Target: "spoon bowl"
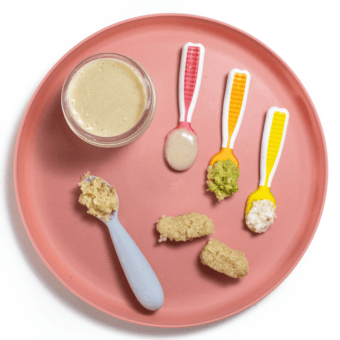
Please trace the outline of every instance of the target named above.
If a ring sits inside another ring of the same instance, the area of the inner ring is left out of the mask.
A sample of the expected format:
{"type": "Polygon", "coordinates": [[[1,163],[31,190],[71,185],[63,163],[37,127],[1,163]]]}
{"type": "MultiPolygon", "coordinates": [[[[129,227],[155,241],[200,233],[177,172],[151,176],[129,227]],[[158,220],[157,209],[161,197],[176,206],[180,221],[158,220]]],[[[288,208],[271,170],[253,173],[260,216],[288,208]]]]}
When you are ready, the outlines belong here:
{"type": "Polygon", "coordinates": [[[182,171],[186,170],[191,167],[194,162],[197,155],[198,150],[197,145],[197,136],[195,132],[188,123],[181,122],[177,127],[169,132],[166,138],[164,146],[164,155],[169,165],[174,169],[178,171],[182,171]]]}
{"type": "Polygon", "coordinates": [[[213,156],[210,162],[210,165],[212,165],[218,161],[224,161],[229,159],[233,160],[231,161],[236,164],[239,169],[239,163],[237,159],[233,153],[233,150],[229,148],[222,148],[218,153],[213,156]]]}

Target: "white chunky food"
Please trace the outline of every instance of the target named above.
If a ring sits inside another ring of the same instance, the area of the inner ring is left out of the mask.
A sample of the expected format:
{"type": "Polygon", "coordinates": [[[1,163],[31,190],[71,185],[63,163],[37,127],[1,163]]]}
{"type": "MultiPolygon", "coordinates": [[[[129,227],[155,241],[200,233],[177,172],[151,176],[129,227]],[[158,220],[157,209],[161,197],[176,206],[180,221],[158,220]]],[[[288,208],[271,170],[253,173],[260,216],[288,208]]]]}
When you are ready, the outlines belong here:
{"type": "Polygon", "coordinates": [[[274,221],[276,217],[274,203],[269,200],[256,200],[258,201],[253,201],[251,209],[245,219],[246,224],[250,230],[256,233],[261,233],[265,232],[274,221]]]}

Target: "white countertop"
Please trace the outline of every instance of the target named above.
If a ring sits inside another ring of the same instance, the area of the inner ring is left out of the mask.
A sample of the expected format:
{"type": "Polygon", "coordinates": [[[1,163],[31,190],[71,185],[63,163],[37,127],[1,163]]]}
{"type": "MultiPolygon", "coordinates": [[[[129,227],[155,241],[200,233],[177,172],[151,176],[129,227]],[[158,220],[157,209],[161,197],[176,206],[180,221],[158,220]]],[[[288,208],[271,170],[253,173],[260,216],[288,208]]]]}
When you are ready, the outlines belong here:
{"type": "Polygon", "coordinates": [[[340,224],[335,212],[339,211],[340,135],[338,125],[340,121],[340,112],[337,100],[340,95],[340,48],[339,37],[340,29],[339,10],[335,0],[317,2],[289,0],[278,2],[267,0],[228,1],[224,0],[195,1],[177,0],[166,2],[153,0],[101,1],[60,0],[56,2],[37,0],[26,1],[20,0],[2,3],[1,36],[1,87],[3,131],[1,135],[2,182],[1,199],[0,257],[1,271],[0,289],[1,293],[1,316],[0,338],[5,339],[106,339],[179,338],[196,340],[209,338],[226,339],[306,339],[311,338],[334,339],[339,336],[338,305],[340,298],[338,264],[339,256],[340,224]],[[25,231],[17,208],[13,180],[13,162],[16,137],[25,108],[39,83],[53,65],[72,47],[88,36],[105,27],[125,19],[153,13],[184,13],[205,16],[228,23],[254,36],[275,51],[291,68],[299,78],[309,94],[320,117],[327,143],[329,162],[329,182],[326,203],[319,227],[311,244],[299,264],[282,284],[260,302],[235,316],[212,324],[184,329],[158,329],[135,325],[115,319],[96,310],[72,294],[51,274],[34,249],[25,231]]]}

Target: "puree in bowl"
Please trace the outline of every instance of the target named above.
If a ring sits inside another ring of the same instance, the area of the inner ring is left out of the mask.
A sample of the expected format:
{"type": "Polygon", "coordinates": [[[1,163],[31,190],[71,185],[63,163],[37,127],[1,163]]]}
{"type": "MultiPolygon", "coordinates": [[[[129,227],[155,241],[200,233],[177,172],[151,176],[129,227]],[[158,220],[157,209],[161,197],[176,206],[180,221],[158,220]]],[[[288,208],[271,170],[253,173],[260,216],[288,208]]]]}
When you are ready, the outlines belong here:
{"type": "Polygon", "coordinates": [[[87,132],[97,136],[106,137],[111,137],[123,134],[135,126],[142,116],[146,105],[147,95],[144,83],[140,76],[131,66],[124,62],[113,58],[105,58],[92,61],[81,68],[72,79],[67,95],[72,115],[78,124],[87,132]]]}

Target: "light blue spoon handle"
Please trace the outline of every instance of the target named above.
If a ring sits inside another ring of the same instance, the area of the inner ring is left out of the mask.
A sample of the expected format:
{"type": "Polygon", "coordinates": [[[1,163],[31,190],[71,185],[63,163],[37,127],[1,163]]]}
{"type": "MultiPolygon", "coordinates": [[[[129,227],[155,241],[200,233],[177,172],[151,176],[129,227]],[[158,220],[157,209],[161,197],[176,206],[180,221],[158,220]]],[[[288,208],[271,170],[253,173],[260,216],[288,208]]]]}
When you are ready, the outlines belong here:
{"type": "Polygon", "coordinates": [[[137,299],[146,309],[154,311],[162,307],[164,300],[164,294],[160,283],[156,275],[148,262],[134,241],[120,223],[118,218],[113,218],[107,223],[114,246],[127,279],[137,299]]]}

